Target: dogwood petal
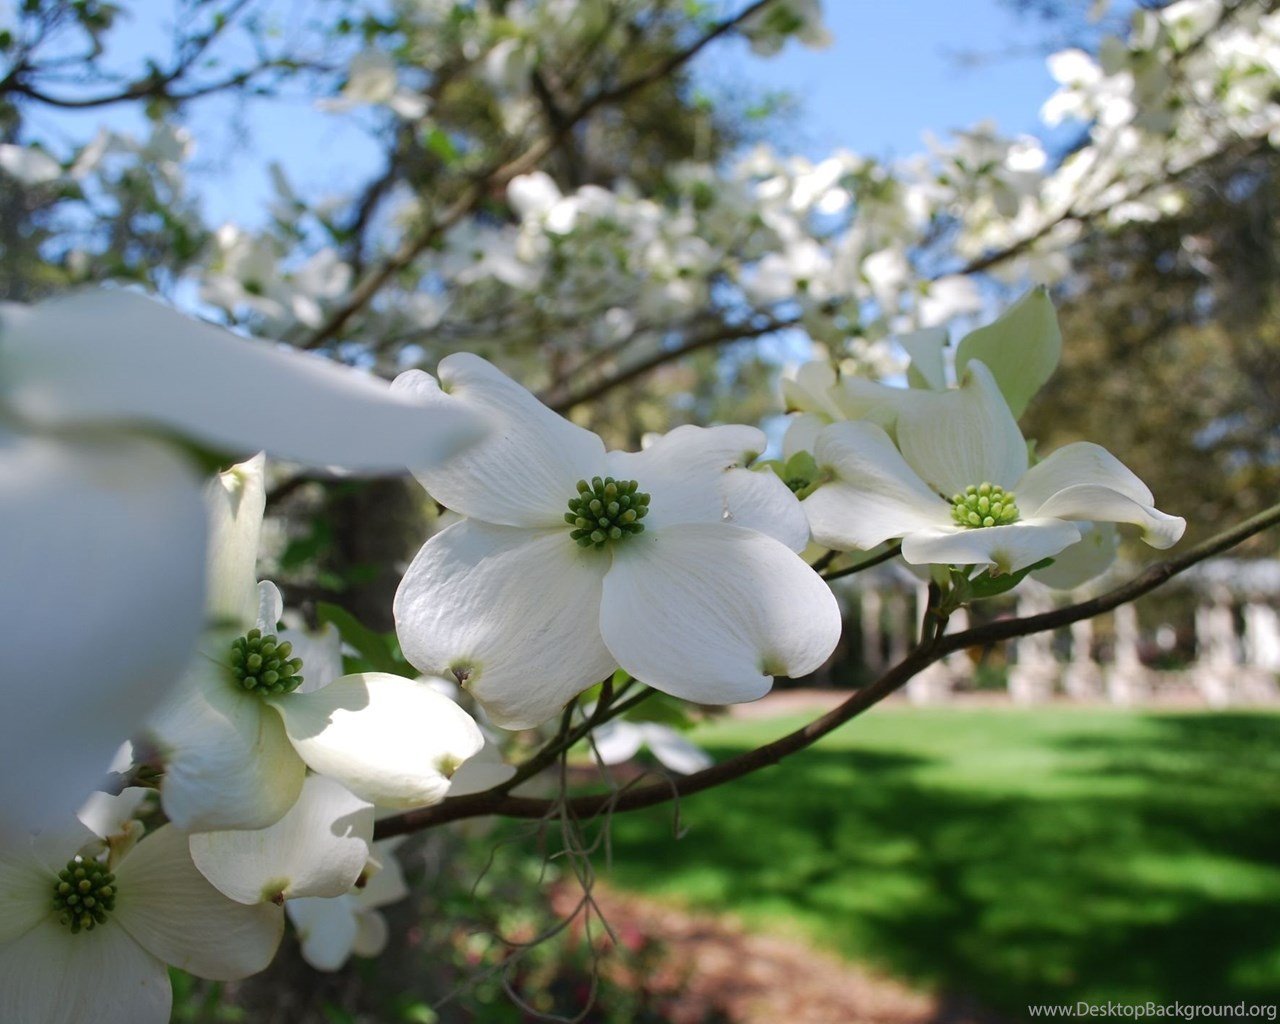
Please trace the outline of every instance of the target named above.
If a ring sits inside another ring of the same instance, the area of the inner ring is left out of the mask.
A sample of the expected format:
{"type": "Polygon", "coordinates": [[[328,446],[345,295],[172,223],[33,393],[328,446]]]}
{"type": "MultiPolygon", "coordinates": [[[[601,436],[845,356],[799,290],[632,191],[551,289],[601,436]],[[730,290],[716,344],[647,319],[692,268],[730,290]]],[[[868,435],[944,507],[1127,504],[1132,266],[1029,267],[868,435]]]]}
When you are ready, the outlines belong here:
{"type": "Polygon", "coordinates": [[[400,863],[393,850],[404,840],[403,836],[375,843],[370,861],[370,866],[377,865],[377,871],[370,870],[366,884],[352,893],[353,898],[361,907],[370,909],[396,902],[407,897],[409,892],[400,863]]]}
{"type": "Polygon", "coordinates": [[[193,832],[233,828],[259,829],[278,821],[298,799],[306,769],[291,745],[278,715],[255,695],[237,691],[224,668],[200,657],[148,726],[166,766],[161,795],[164,812],[176,826],[193,832]]]}
{"type": "Polygon", "coordinates": [[[383,915],[374,910],[365,910],[357,914],[357,932],[352,947],[352,953],[362,957],[377,957],[385,948],[389,938],[389,930],[383,915]]]}
{"type": "Polygon", "coordinates": [[[50,898],[56,878],[50,871],[27,851],[22,849],[21,840],[17,840],[0,860],[0,943],[7,942],[23,934],[51,915],[50,898]]]}
{"type": "Polygon", "coordinates": [[[913,400],[900,407],[895,434],[903,457],[932,490],[947,497],[970,486],[988,482],[1009,488],[1019,481],[1027,467],[1027,448],[1016,422],[987,367],[976,359],[969,364],[959,388],[943,392],[914,391],[913,400]]]}
{"type": "Polygon", "coordinates": [[[895,339],[911,358],[907,376],[913,387],[943,391],[947,385],[944,351],[948,341],[948,331],[942,327],[926,327],[897,336],[895,339]]]}
{"type": "Polygon", "coordinates": [[[0,381],[0,398],[11,411],[37,425],[56,427],[98,423],[138,424],[178,434],[227,451],[249,454],[264,449],[273,456],[319,466],[340,465],[354,470],[387,471],[428,467],[444,461],[481,436],[483,423],[465,411],[429,409],[392,393],[385,382],[315,356],[263,342],[252,342],[126,290],[88,290],[28,307],[4,307],[0,343],[5,372],[0,381]]]}
{"type": "Polygon", "coordinates": [[[0,946],[0,1020],[22,1024],[168,1024],[172,999],[166,966],[134,941],[126,931],[113,921],[75,935],[51,916],[23,936],[0,946]]]}
{"type": "Polygon", "coordinates": [[[607,553],[580,548],[569,537],[565,526],[550,531],[527,531],[462,520],[436,535],[421,549],[402,579],[394,604],[397,633],[405,657],[424,674],[458,677],[497,725],[510,729],[529,728],[556,714],[571,697],[613,672],[617,665],[600,635],[599,614],[603,578],[611,562],[607,553]]]}
{"type": "Polygon", "coordinates": [[[0,426],[0,519],[8,540],[0,573],[0,610],[6,642],[0,647],[0,693],[4,696],[0,735],[0,843],[35,826],[71,816],[104,775],[119,745],[136,731],[151,708],[171,688],[192,653],[204,612],[206,526],[199,481],[177,454],[152,441],[131,438],[62,440],[11,433],[0,426]]]}
{"type": "Polygon", "coordinates": [[[259,595],[256,568],[265,503],[264,456],[260,454],[213,477],[206,486],[205,495],[210,524],[207,615],[211,622],[245,632],[255,624],[259,607],[259,595]]]}
{"type": "Polygon", "coordinates": [[[271,962],[283,932],[283,912],[269,903],[247,906],[225,897],[197,870],[188,849],[188,835],[167,824],[142,840],[120,862],[115,871],[119,895],[112,916],[140,946],[164,962],[208,980],[231,980],[245,977],[263,970],[271,962]]]}
{"type": "Polygon", "coordinates": [[[1186,524],[1183,518],[1169,515],[1105,486],[1093,485],[1076,485],[1064,489],[1053,495],[1040,506],[1036,516],[1086,521],[1124,523],[1138,526],[1146,543],[1158,549],[1165,549],[1177,543],[1184,533],[1186,524]]]}
{"type": "Polygon", "coordinates": [[[343,675],[342,642],[340,633],[332,623],[326,623],[322,629],[314,632],[301,628],[287,628],[278,632],[278,639],[282,642],[289,642],[293,647],[293,656],[302,659],[304,680],[296,692],[309,693],[322,688],[343,675]]]}
{"type": "Polygon", "coordinates": [[[616,765],[630,760],[638,754],[644,742],[644,737],[638,725],[631,722],[614,720],[597,727],[592,734],[592,744],[595,754],[603,765],[616,765]]]}
{"type": "Polygon", "coordinates": [[[648,747],[658,761],[670,770],[683,774],[691,774],[711,766],[715,762],[705,751],[698,747],[673,728],[656,723],[644,723],[641,727],[648,747]]]}
{"type": "Polygon", "coordinates": [[[1154,506],[1154,497],[1144,483],[1118,459],[1103,447],[1089,442],[1078,442],[1063,446],[1026,471],[1015,487],[1016,500],[1024,515],[1039,515],[1039,510],[1050,497],[1066,488],[1078,485],[1100,485],[1127,497],[1133,501],[1146,506],[1154,506]]]}
{"type": "Polygon", "coordinates": [[[1114,561],[1118,550],[1119,534],[1112,523],[1079,523],[1082,535],[1081,540],[1065,548],[1055,556],[1053,564],[1032,574],[1037,581],[1051,588],[1063,590],[1074,589],[1102,574],[1114,561]]]}
{"type": "Polygon", "coordinates": [[[794,553],[772,538],[733,525],[693,523],[640,534],[619,548],[605,582],[600,622],[605,641],[621,666],[637,678],[671,695],[704,703],[732,703],[757,699],[771,688],[773,674],[800,676],[817,669],[832,652],[841,632],[841,614],[831,590],[794,553]]]}
{"type": "MultiPolygon", "coordinates": [[[[608,473],[618,480],[637,480],[640,491],[651,494],[649,513],[644,522],[648,531],[679,523],[714,522],[749,514],[749,510],[731,508],[725,486],[726,474],[748,463],[766,447],[766,437],[758,428],[741,425],[727,425],[707,428],[684,424],[659,437],[647,448],[638,452],[612,451],[607,456],[608,473]]],[[[748,486],[733,497],[743,499],[748,506],[753,496],[748,486]]]]}
{"type": "Polygon", "coordinates": [[[790,418],[783,440],[783,458],[787,459],[801,451],[812,451],[817,435],[832,421],[827,417],[811,413],[800,413],[790,418]]]}
{"type": "Polygon", "coordinates": [[[485,740],[474,720],[454,702],[419,682],[383,673],[348,675],[313,693],[288,695],[273,702],[283,719],[288,736],[300,756],[314,771],[335,779],[360,798],[387,807],[415,807],[438,803],[448,792],[450,778],[459,765],[480,750],[485,740]]]}
{"type": "Polygon", "coordinates": [[[867,422],[844,422],[831,425],[818,436],[815,454],[819,467],[834,471],[836,479],[817,488],[802,503],[816,543],[837,550],[867,550],[888,539],[931,526],[943,525],[951,520],[949,506],[923,483],[880,427],[867,422]]]}
{"type": "Polygon", "coordinates": [[[353,888],[367,861],[374,825],[374,808],[331,779],[314,775],[306,778],[298,801],[277,823],[264,829],[196,833],[190,836],[190,851],[197,868],[218,890],[239,903],[251,904],[303,897],[335,897],[353,888]]]}
{"type": "Polygon", "coordinates": [[[563,523],[569,499],[577,496],[576,482],[603,473],[605,447],[599,437],[552,412],[525,389],[482,358],[468,353],[455,353],[439,363],[439,382],[420,370],[406,371],[395,380],[392,389],[428,408],[450,414],[462,410],[482,416],[491,429],[487,437],[467,450],[465,457],[416,475],[434,499],[460,514],[496,524],[519,526],[549,526],[563,523]]]}
{"type": "Polygon", "coordinates": [[[505,763],[498,746],[486,737],[483,748],[460,766],[452,778],[449,793],[452,797],[481,792],[507,781],[516,771],[515,766],[505,763]]]}
{"type": "Polygon", "coordinates": [[[335,898],[302,898],[286,902],[285,909],[297,933],[303,958],[315,969],[323,971],[335,971],[341,968],[353,951],[359,930],[357,906],[351,897],[346,895],[335,898]]]}
{"type": "Polygon", "coordinates": [[[1025,519],[1011,524],[981,528],[968,528],[956,526],[932,527],[909,534],[903,538],[902,553],[904,560],[912,564],[969,565],[994,567],[999,573],[1012,573],[1056,554],[1080,539],[1080,529],[1076,524],[1057,519],[1025,519]]]}
{"type": "Polygon", "coordinates": [[[776,474],[769,470],[760,471],[743,468],[732,468],[723,475],[724,509],[722,521],[769,535],[795,552],[802,552],[810,542],[810,528],[804,509],[794,494],[776,474]]]}

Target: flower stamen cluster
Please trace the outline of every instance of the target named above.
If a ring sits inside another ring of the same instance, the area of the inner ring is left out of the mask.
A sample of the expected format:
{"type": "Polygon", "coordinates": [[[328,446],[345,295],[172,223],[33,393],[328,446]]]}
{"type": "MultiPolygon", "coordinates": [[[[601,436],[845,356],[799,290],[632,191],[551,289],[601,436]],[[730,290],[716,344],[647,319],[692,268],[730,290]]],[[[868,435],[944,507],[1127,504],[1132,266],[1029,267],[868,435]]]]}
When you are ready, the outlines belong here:
{"type": "Polygon", "coordinates": [[[1019,512],[1015,499],[1015,494],[987,481],[977,485],[969,485],[964,492],[951,496],[952,517],[958,525],[973,528],[989,527],[1014,523],[1019,519],[1019,512]]]}
{"type": "Polygon", "coordinates": [[[263,635],[260,629],[254,628],[231,644],[230,664],[233,677],[244,690],[267,696],[277,696],[294,691],[304,680],[300,673],[303,665],[301,658],[291,658],[292,646],[289,642],[279,642],[274,634],[263,635]]]}
{"type": "Polygon", "coordinates": [[[60,922],[74,934],[84,931],[90,931],[106,921],[108,913],[115,908],[115,876],[102,863],[77,856],[68,862],[53,885],[53,903],[60,922]]]}
{"type": "Polygon", "coordinates": [[[638,491],[638,481],[617,481],[611,477],[594,477],[591,481],[581,480],[577,483],[578,496],[569,500],[565,521],[574,527],[570,535],[582,547],[602,548],[606,543],[644,532],[642,520],[649,512],[650,494],[638,491]]]}

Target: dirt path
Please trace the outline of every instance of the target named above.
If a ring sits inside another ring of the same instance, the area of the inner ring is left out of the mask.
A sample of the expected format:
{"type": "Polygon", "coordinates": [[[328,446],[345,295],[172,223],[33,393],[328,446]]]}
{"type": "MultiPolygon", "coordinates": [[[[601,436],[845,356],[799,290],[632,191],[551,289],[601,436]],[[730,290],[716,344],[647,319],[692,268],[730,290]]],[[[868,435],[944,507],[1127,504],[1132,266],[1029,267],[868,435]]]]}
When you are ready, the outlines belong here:
{"type": "MultiPolygon", "coordinates": [[[[644,898],[598,888],[594,891],[600,908],[624,945],[636,945],[645,940],[658,941],[665,951],[644,980],[647,990],[658,994],[655,1007],[670,1024],[706,1024],[712,1020],[732,1024],[1001,1024],[999,1019],[958,1001],[915,991],[813,948],[798,940],[748,931],[730,917],[692,912],[644,898]]],[[[576,900],[565,892],[566,909],[576,900]]]]}

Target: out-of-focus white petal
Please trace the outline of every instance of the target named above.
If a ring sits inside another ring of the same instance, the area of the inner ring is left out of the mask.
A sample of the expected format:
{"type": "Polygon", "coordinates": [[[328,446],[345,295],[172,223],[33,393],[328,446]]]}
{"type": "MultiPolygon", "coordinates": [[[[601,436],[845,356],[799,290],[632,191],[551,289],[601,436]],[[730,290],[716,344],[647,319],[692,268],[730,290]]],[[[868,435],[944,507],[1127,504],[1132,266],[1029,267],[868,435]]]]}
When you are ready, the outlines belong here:
{"type": "Polygon", "coordinates": [[[7,539],[0,581],[0,614],[6,639],[0,650],[0,687],[5,709],[0,727],[0,843],[39,824],[72,816],[106,772],[117,747],[134,733],[153,706],[172,687],[190,655],[203,619],[206,525],[199,480],[174,452],[148,440],[125,438],[74,441],[13,434],[0,425],[0,519],[7,539]]]}
{"type": "Polygon", "coordinates": [[[1124,523],[1138,526],[1142,531],[1142,539],[1154,548],[1164,549],[1178,543],[1184,533],[1186,524],[1183,518],[1166,514],[1148,505],[1142,504],[1108,487],[1096,485],[1076,485],[1064,489],[1051,496],[1038,510],[1037,516],[1086,521],[1124,523]]]}
{"type": "Polygon", "coordinates": [[[600,621],[604,639],[622,667],[641,681],[676,696],[705,703],[732,703],[757,699],[771,688],[773,674],[800,676],[817,669],[832,652],[842,630],[838,605],[826,584],[793,553],[771,537],[730,525],[691,523],[640,534],[619,547],[612,570],[606,575],[600,621]]]}
{"type": "Polygon", "coordinates": [[[353,888],[367,861],[374,823],[373,806],[350,793],[346,788],[329,778],[313,775],[306,778],[299,799],[280,821],[265,829],[197,833],[190,836],[190,849],[193,861],[205,877],[224,894],[239,903],[250,904],[303,897],[335,897],[353,888]]]}
{"type": "Polygon", "coordinates": [[[305,353],[243,338],[128,291],[104,289],[76,293],[25,309],[6,306],[2,312],[0,402],[35,425],[55,427],[108,423],[156,428],[239,454],[266,450],[272,456],[318,466],[336,465],[363,471],[396,471],[436,466],[482,435],[482,423],[466,411],[429,409],[394,393],[380,380],[305,353]]]}
{"type": "Polygon", "coordinates": [[[497,725],[511,729],[531,727],[556,714],[570,698],[611,673],[617,665],[600,635],[599,614],[603,578],[611,562],[607,553],[578,547],[568,534],[567,523],[548,531],[527,531],[462,520],[431,538],[416,556],[402,580],[394,604],[397,633],[405,657],[423,673],[442,676],[457,675],[497,725]]]}
{"type": "Polygon", "coordinates": [[[352,953],[362,957],[377,957],[385,948],[389,938],[389,931],[384,917],[375,910],[363,910],[357,914],[357,932],[352,947],[352,953]]]}
{"type": "Polygon", "coordinates": [[[836,475],[834,480],[819,487],[802,502],[816,543],[837,550],[867,550],[886,540],[928,527],[947,524],[951,518],[949,506],[923,483],[880,427],[866,422],[839,422],[828,427],[818,436],[814,456],[820,468],[830,468],[836,475]]]}
{"type": "MultiPolygon", "coordinates": [[[[640,491],[651,494],[649,513],[644,522],[647,530],[655,530],[671,524],[695,522],[720,522],[728,514],[736,517],[738,510],[729,508],[725,484],[725,476],[736,467],[743,466],[765,449],[766,437],[758,428],[740,425],[727,425],[707,428],[684,424],[661,436],[641,452],[612,451],[607,456],[608,474],[619,480],[637,480],[640,491]]],[[[734,495],[749,502],[752,495],[749,487],[734,495]]]]}
{"type": "Polygon", "coordinates": [[[1082,534],[1081,540],[1065,548],[1055,556],[1053,564],[1032,574],[1038,582],[1055,589],[1070,590],[1080,586],[1103,573],[1114,562],[1118,549],[1119,535],[1112,523],[1079,523],[1082,534]]]}
{"type": "Polygon", "coordinates": [[[226,669],[200,656],[148,726],[166,764],[161,793],[164,810],[174,824],[189,831],[265,827],[279,820],[298,798],[306,769],[291,745],[278,715],[255,695],[237,691],[226,669]]]}
{"type": "Polygon", "coordinates": [[[910,357],[909,377],[914,372],[913,384],[935,390],[943,390],[947,387],[944,351],[948,340],[948,333],[944,327],[927,327],[898,336],[896,340],[910,357]]]}
{"type": "Polygon", "coordinates": [[[605,448],[599,437],[557,415],[487,361],[470,353],[455,353],[439,363],[440,383],[422,371],[412,370],[398,376],[392,390],[444,416],[462,410],[481,416],[490,428],[487,437],[466,451],[465,457],[416,475],[434,499],[460,514],[494,524],[518,526],[549,526],[563,523],[568,501],[577,496],[576,482],[603,473],[605,448]]]}
{"type": "Polygon", "coordinates": [[[1025,519],[1011,524],[981,528],[968,528],[956,526],[933,527],[912,533],[904,538],[902,548],[903,560],[913,564],[926,564],[991,566],[1000,573],[1012,573],[1056,554],[1080,539],[1080,529],[1076,524],[1057,519],[1025,519]]]}
{"type": "Polygon", "coordinates": [[[151,790],[141,787],[127,787],[118,793],[94,792],[80,809],[77,816],[95,834],[104,838],[118,834],[132,820],[151,790]]]}
{"type": "Polygon", "coordinates": [[[339,781],[358,797],[385,807],[415,807],[438,803],[448,792],[450,778],[459,765],[480,750],[485,740],[474,720],[454,702],[419,682],[381,672],[345,676],[315,693],[292,693],[275,701],[293,746],[312,770],[339,781]]]}
{"type": "Polygon", "coordinates": [[[334,898],[304,898],[288,901],[285,909],[298,935],[302,956],[315,969],[323,971],[335,971],[341,968],[353,951],[359,928],[357,918],[359,911],[352,897],[344,895],[334,898]]]}
{"type": "Polygon", "coordinates": [[[783,441],[783,458],[789,458],[800,451],[812,451],[817,435],[831,421],[826,417],[810,413],[802,413],[791,417],[783,441]]]}
{"type": "Polygon", "coordinates": [[[309,693],[322,688],[343,675],[342,642],[340,633],[332,623],[328,623],[316,633],[303,629],[286,628],[278,633],[278,639],[282,642],[289,642],[293,648],[293,656],[302,659],[304,681],[296,692],[309,693]]]}
{"type": "Polygon", "coordinates": [[[246,631],[254,625],[259,607],[259,598],[256,568],[265,503],[264,456],[260,454],[213,477],[205,487],[210,524],[207,615],[210,622],[246,631]]]}
{"type": "Polygon", "coordinates": [[[42,185],[55,181],[62,176],[63,170],[60,163],[42,150],[34,147],[5,143],[0,145],[0,169],[25,185],[42,185]]]}
{"type": "Polygon", "coordinates": [[[168,973],[163,963],[141,947],[115,921],[75,935],[51,916],[19,938],[0,946],[0,1021],[23,1024],[169,1024],[172,997],[168,973]]]}
{"type": "Polygon", "coordinates": [[[709,767],[714,763],[713,759],[706,753],[673,728],[656,723],[644,723],[642,727],[646,743],[658,761],[670,770],[684,774],[691,774],[709,767]]]}
{"type": "Polygon", "coordinates": [[[592,734],[592,744],[600,762],[606,765],[616,765],[630,760],[638,754],[644,742],[644,737],[639,727],[634,723],[621,720],[614,720],[597,727],[592,734]]]}
{"type": "Polygon", "coordinates": [[[370,909],[396,902],[408,896],[409,890],[399,861],[393,851],[405,837],[398,837],[380,841],[374,844],[371,864],[376,864],[379,870],[370,872],[367,883],[352,894],[359,906],[370,909]]]}
{"type": "Polygon", "coordinates": [[[978,360],[971,361],[959,388],[943,392],[914,392],[916,397],[899,410],[896,429],[898,444],[904,459],[933,491],[948,497],[970,486],[988,482],[1012,489],[1027,469],[1026,444],[1009,409],[989,370],[978,360]]]}
{"type": "Polygon", "coordinates": [[[145,838],[122,859],[116,870],[118,896],[112,917],[139,945],[164,962],[206,979],[235,980],[262,971],[272,960],[283,931],[283,914],[278,907],[267,904],[247,906],[225,897],[196,868],[188,849],[188,835],[167,824],[145,838]]]}

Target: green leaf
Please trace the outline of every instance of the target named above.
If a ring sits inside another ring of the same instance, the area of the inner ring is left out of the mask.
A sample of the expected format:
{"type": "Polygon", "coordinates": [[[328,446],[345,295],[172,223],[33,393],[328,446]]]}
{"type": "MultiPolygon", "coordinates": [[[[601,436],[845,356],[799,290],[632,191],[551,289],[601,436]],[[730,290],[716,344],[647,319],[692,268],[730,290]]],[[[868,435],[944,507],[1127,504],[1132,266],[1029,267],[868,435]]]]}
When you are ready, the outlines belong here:
{"type": "Polygon", "coordinates": [[[678,699],[662,693],[655,693],[622,716],[625,720],[637,722],[650,722],[665,725],[681,731],[688,731],[698,723],[691,715],[687,704],[678,699]]]}
{"type": "Polygon", "coordinates": [[[434,127],[424,133],[423,142],[427,149],[441,159],[446,165],[454,163],[459,158],[459,153],[453,141],[445,131],[438,127],[434,127]]]}
{"type": "Polygon", "coordinates": [[[1031,572],[1046,568],[1054,563],[1054,558],[1047,558],[1015,572],[992,577],[989,571],[983,573],[968,582],[968,600],[981,600],[999,596],[1013,589],[1031,572]]]}
{"type": "Polygon", "coordinates": [[[348,612],[339,606],[319,601],[316,606],[317,621],[322,626],[331,623],[337,628],[344,642],[354,647],[371,670],[401,675],[405,673],[406,664],[397,658],[392,635],[379,633],[363,625],[348,612]]]}
{"type": "Polygon", "coordinates": [[[990,369],[1014,416],[1020,417],[1030,400],[1056,369],[1061,355],[1062,338],[1055,311],[1046,289],[1040,286],[1025,295],[994,322],[970,333],[958,345],[956,359],[957,374],[962,375],[969,361],[977,358],[990,369]]]}

